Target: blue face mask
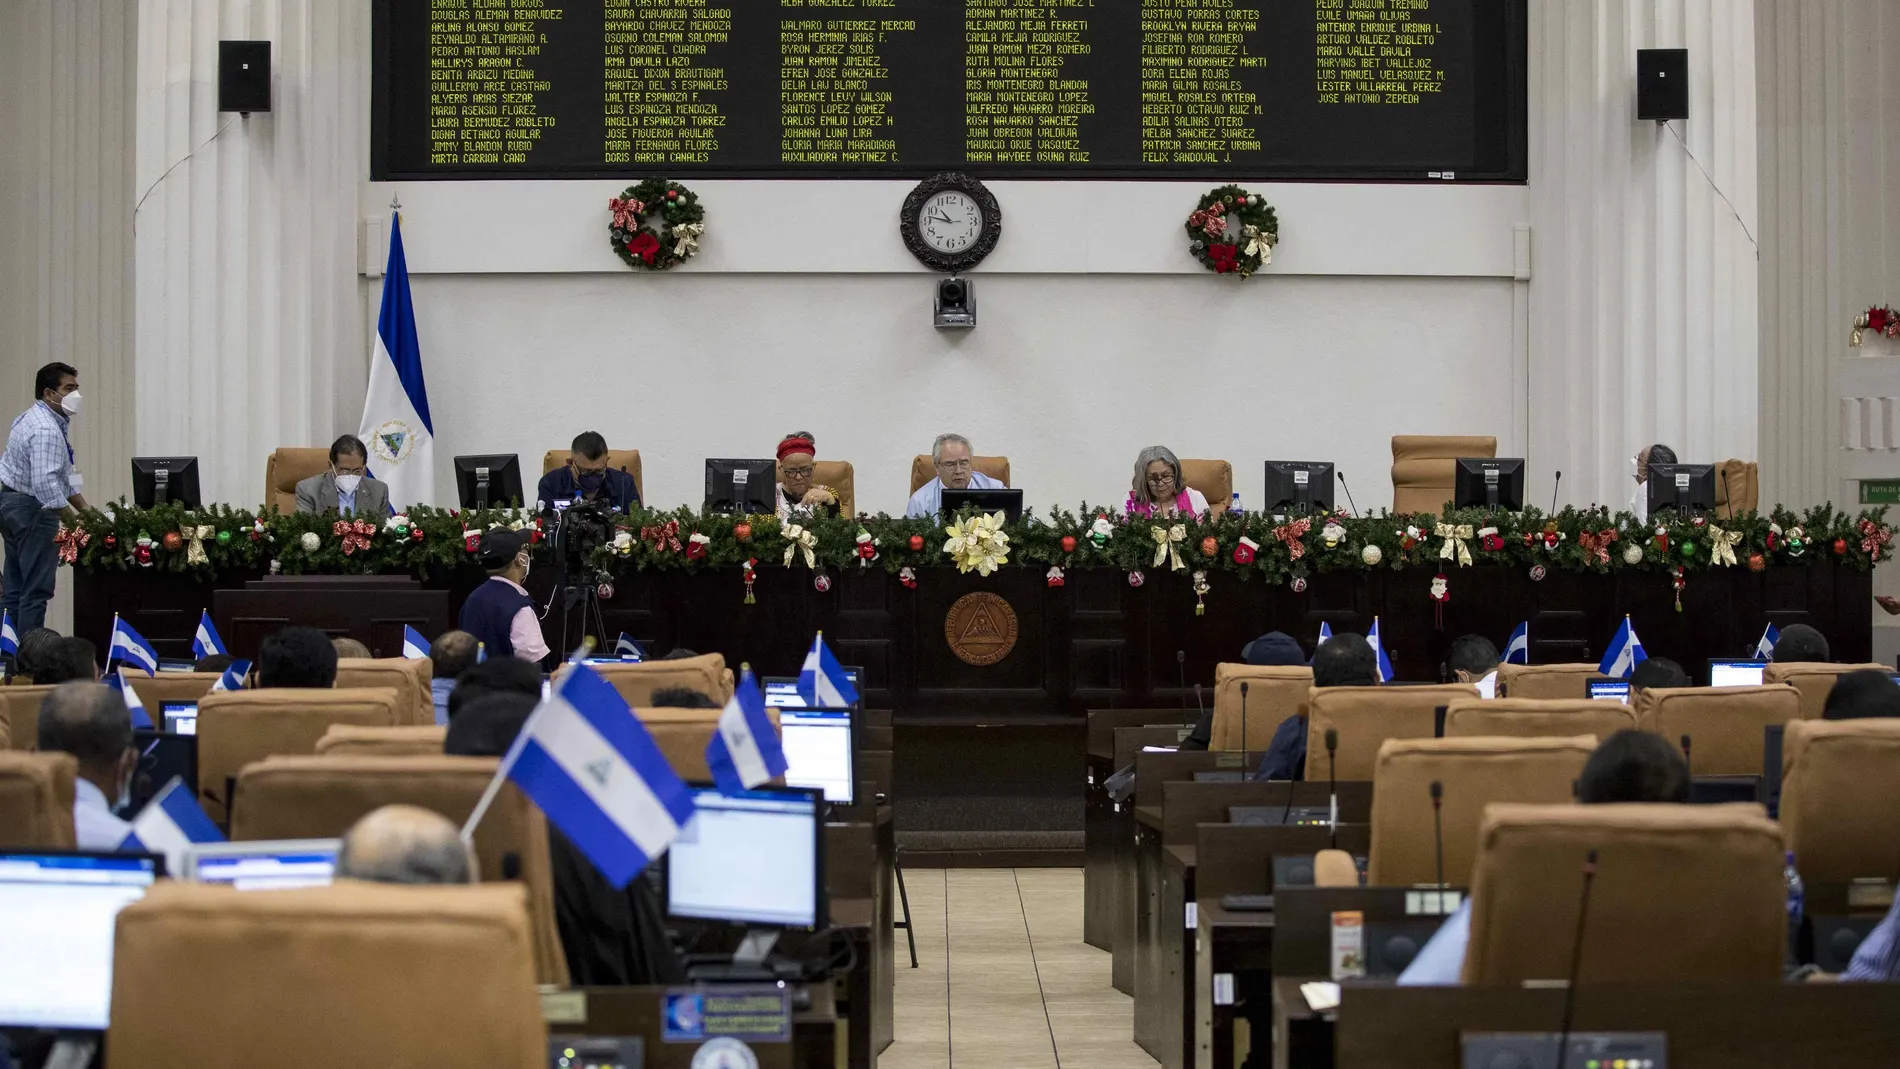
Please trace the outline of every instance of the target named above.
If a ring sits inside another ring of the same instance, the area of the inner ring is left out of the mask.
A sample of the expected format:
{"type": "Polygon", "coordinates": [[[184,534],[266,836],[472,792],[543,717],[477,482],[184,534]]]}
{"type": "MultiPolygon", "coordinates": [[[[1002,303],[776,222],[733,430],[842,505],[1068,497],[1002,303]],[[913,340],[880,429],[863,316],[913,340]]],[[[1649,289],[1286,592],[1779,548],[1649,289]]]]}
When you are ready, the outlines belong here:
{"type": "Polygon", "coordinates": [[[600,489],[605,481],[605,472],[597,471],[595,472],[582,472],[577,474],[577,483],[584,493],[592,494],[600,489]]]}

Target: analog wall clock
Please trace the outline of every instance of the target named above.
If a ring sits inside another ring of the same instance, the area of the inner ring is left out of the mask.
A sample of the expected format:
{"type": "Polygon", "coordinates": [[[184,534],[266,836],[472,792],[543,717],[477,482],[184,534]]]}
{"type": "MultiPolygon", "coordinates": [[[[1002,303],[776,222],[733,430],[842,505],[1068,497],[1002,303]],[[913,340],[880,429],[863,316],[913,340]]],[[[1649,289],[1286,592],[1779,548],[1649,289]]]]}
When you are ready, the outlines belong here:
{"type": "Polygon", "coordinates": [[[907,197],[900,216],[900,233],[907,247],[927,268],[958,274],[977,265],[994,249],[1002,231],[1002,216],[996,199],[978,179],[958,173],[940,173],[924,180],[907,197]]]}

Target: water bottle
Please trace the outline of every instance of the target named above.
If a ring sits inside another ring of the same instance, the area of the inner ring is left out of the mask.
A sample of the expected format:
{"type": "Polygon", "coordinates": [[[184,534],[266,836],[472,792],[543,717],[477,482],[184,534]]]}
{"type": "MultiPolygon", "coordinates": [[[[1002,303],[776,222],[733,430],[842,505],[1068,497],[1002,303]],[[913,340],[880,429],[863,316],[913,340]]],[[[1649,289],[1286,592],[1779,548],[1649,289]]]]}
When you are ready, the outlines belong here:
{"type": "Polygon", "coordinates": [[[1242,515],[1243,511],[1240,494],[1237,491],[1232,494],[1229,510],[1229,514],[1233,516],[1238,517],[1242,515]]]}

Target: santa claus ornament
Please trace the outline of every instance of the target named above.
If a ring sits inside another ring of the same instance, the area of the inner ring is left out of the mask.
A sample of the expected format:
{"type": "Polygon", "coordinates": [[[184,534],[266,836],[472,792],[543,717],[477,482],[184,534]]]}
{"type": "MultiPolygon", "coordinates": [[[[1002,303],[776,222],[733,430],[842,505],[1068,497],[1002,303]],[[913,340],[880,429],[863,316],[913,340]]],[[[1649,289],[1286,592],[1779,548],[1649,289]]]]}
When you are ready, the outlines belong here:
{"type": "Polygon", "coordinates": [[[1443,573],[1438,573],[1430,583],[1429,594],[1434,604],[1435,628],[1442,630],[1443,626],[1443,607],[1449,600],[1448,577],[1443,573]]]}
{"type": "Polygon", "coordinates": [[[1047,586],[1052,589],[1064,587],[1065,583],[1065,575],[1062,568],[1058,566],[1051,566],[1048,570],[1045,577],[1047,586]]]}

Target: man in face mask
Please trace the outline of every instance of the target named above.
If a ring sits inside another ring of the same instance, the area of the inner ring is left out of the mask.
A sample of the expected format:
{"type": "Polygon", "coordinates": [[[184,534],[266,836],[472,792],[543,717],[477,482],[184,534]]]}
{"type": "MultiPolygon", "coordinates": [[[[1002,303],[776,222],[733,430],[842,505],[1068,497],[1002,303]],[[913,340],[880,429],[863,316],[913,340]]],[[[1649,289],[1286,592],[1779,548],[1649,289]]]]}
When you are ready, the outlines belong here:
{"type": "Polygon", "coordinates": [[[314,514],[333,512],[381,517],[388,513],[388,485],[367,476],[367,450],[363,442],[354,435],[346,434],[337,439],[329,449],[330,470],[303,480],[296,485],[296,512],[314,514]]]}
{"type": "Polygon", "coordinates": [[[619,511],[627,511],[641,504],[638,489],[631,474],[611,465],[607,443],[600,433],[587,430],[573,440],[567,464],[543,475],[537,489],[537,496],[544,507],[564,506],[575,501],[602,502],[619,511]]]}
{"type": "Polygon", "coordinates": [[[0,540],[4,541],[5,559],[0,581],[0,607],[10,613],[19,634],[43,626],[46,607],[55,590],[57,567],[56,537],[62,516],[71,519],[88,506],[80,491],[82,479],[75,469],[69,430],[70,419],[80,411],[81,403],[75,367],[53,362],[38,370],[35,381],[36,402],[13,422],[0,463],[0,540]]]}
{"type": "Polygon", "coordinates": [[[108,851],[119,849],[130,827],[112,811],[126,805],[137,760],[130,714],[119,692],[102,684],[74,681],[58,686],[43,699],[38,717],[39,749],[44,752],[60,752],[72,755],[78,762],[73,820],[79,850],[108,851]]]}
{"type": "Polygon", "coordinates": [[[490,577],[468,596],[460,613],[459,627],[484,646],[489,658],[512,656],[529,662],[541,662],[549,653],[532,600],[523,586],[531,567],[531,546],[528,532],[496,527],[481,534],[477,555],[490,577]]]}

